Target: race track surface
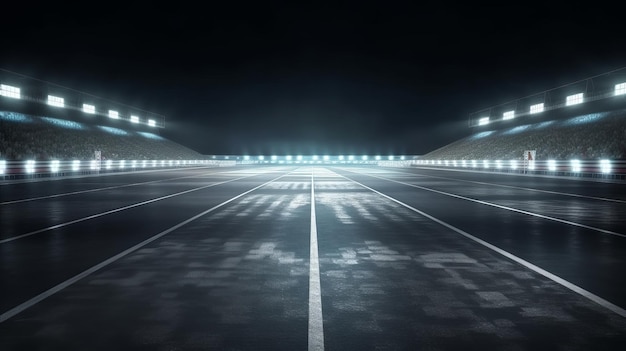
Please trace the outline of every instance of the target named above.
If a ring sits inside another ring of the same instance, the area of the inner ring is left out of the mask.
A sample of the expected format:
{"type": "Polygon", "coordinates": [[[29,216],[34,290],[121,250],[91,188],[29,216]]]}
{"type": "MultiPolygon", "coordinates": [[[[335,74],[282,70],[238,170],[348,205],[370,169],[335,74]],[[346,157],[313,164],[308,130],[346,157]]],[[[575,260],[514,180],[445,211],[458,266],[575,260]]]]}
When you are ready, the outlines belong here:
{"type": "Polygon", "coordinates": [[[626,184],[617,182],[413,168],[388,168],[356,166],[280,166],[181,169],[0,183],[0,350],[509,350],[618,350],[626,344],[626,184]]]}

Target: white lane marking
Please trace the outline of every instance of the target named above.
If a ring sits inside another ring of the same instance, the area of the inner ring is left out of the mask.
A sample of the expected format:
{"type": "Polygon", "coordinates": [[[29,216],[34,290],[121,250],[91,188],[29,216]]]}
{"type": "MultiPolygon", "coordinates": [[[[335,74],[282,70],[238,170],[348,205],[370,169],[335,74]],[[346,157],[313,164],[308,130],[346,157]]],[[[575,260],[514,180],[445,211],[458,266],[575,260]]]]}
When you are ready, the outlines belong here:
{"type": "Polygon", "coordinates": [[[626,234],[619,233],[612,231],[566,220],[554,217],[539,214],[523,210],[475,199],[455,194],[445,192],[421,186],[391,179],[374,175],[359,172],[349,171],[350,172],[368,176],[413,187],[432,192],[481,204],[524,214],[561,223],[584,228],[608,234],[626,238],[626,234]]]}
{"type": "Polygon", "coordinates": [[[287,173],[280,176],[260,185],[229,199],[182,222],[145,240],[98,264],[90,268],[30,299],[8,310],[0,315],[0,323],[7,320],[47,298],[56,293],[66,288],[80,280],[120,259],[150,243],[191,222],[229,203],[287,175],[287,173]]]}
{"type": "Polygon", "coordinates": [[[254,175],[237,178],[221,182],[215,183],[200,187],[172,194],[149,200],[111,210],[88,216],[77,219],[37,230],[5,239],[0,240],[0,244],[2,244],[23,238],[51,230],[57,229],[77,223],[97,218],[114,213],[137,207],[152,203],[158,201],[192,192],[215,186],[246,178],[252,177],[254,175]]]}
{"type": "Polygon", "coordinates": [[[341,176],[355,183],[408,209],[413,211],[439,224],[454,231],[459,234],[502,255],[551,280],[565,287],[602,306],[623,317],[626,317],[626,309],[622,308],[562,278],[539,267],[496,246],[491,244],[447,223],[394,198],[358,182],[347,177],[341,176]]]}
{"type": "Polygon", "coordinates": [[[626,203],[626,200],[615,199],[609,198],[590,196],[578,194],[553,191],[546,190],[533,188],[522,187],[500,184],[466,180],[437,176],[428,175],[416,173],[406,172],[397,172],[397,173],[417,176],[420,177],[424,177],[442,179],[455,181],[460,182],[464,182],[483,185],[487,185],[501,187],[506,188],[517,189],[536,192],[552,194],[566,196],[582,198],[604,201],[611,202],[622,203],[626,203]]]}
{"type": "Polygon", "coordinates": [[[60,197],[93,192],[136,186],[168,181],[175,180],[198,177],[213,174],[226,173],[228,172],[209,172],[196,175],[164,179],[145,182],[141,182],[121,185],[77,191],[37,197],[15,200],[0,202],[0,205],[5,205],[26,202],[47,199],[60,197]]]}
{"type": "Polygon", "coordinates": [[[309,313],[308,336],[308,351],[324,351],[323,319],[322,312],[321,296],[320,277],[316,221],[314,184],[314,175],[315,169],[312,169],[311,176],[311,212],[310,235],[310,258],[309,291],[309,313]]]}

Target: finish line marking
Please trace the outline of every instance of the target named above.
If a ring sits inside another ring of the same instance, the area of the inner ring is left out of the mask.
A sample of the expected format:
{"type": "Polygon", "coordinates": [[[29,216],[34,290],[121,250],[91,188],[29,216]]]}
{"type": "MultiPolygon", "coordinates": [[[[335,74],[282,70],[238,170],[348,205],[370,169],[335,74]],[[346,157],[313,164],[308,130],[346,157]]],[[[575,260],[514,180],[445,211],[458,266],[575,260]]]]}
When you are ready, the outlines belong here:
{"type": "Polygon", "coordinates": [[[454,226],[428,214],[392,197],[365,185],[345,176],[338,174],[342,177],[360,186],[373,192],[398,204],[431,220],[479,244],[484,246],[513,261],[541,275],[594,302],[621,316],[626,318],[626,309],[610,302],[591,292],[529,262],[517,256],[466,232],[454,226]]]}
{"type": "Polygon", "coordinates": [[[78,274],[26,301],[8,310],[0,315],[0,323],[4,322],[9,319],[49,297],[62,290],[72,285],[78,281],[111,264],[133,252],[168,234],[173,231],[225,205],[275,181],[293,172],[289,172],[244,192],[206,210],[188,219],[137,244],[78,274]]]}
{"type": "Polygon", "coordinates": [[[309,285],[309,313],[308,336],[308,351],[324,351],[323,320],[321,298],[320,277],[318,247],[315,205],[314,180],[314,168],[311,174],[311,213],[310,236],[310,262],[309,285]]]}

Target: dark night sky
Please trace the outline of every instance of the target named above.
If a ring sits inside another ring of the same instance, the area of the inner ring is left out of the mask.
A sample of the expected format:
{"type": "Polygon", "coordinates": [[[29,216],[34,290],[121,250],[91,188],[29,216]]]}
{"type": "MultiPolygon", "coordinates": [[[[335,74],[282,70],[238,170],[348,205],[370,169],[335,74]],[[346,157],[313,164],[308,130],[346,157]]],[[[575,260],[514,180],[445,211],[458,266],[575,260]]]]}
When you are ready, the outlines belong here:
{"type": "Polygon", "coordinates": [[[468,134],[467,115],[480,109],[626,65],[623,17],[617,8],[567,2],[556,5],[504,2],[499,6],[480,7],[441,2],[431,6],[426,2],[313,2],[309,3],[207,2],[206,9],[169,1],[160,6],[148,1],[143,5],[85,2],[80,5],[61,5],[57,2],[30,1],[3,8],[0,67],[80,90],[167,116],[167,127],[161,134],[205,154],[326,154],[423,154],[468,134]]]}

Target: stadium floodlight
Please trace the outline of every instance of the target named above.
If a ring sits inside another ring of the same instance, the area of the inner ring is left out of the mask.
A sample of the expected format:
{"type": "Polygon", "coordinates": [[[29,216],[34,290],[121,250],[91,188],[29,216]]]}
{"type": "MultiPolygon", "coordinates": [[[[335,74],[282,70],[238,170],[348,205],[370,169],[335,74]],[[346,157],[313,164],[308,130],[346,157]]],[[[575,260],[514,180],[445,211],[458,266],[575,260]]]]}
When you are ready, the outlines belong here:
{"type": "Polygon", "coordinates": [[[120,160],[119,163],[119,169],[124,169],[125,167],[125,160],[120,160]]]}
{"type": "Polygon", "coordinates": [[[90,114],[95,114],[95,106],[93,105],[87,104],[83,104],[83,112],[90,114]]]}
{"type": "Polygon", "coordinates": [[[118,111],[113,110],[109,110],[108,112],[108,116],[113,119],[117,119],[119,118],[119,114],[118,111]]]}
{"type": "Polygon", "coordinates": [[[556,171],[556,161],[551,159],[549,160],[548,161],[548,170],[551,171],[556,171]]]}
{"type": "Polygon", "coordinates": [[[148,120],[148,125],[151,127],[155,127],[156,125],[156,124],[155,120],[151,119],[148,120]]]}
{"type": "Polygon", "coordinates": [[[292,161],[292,156],[290,155],[288,155],[285,157],[287,161],[292,161]]]}
{"type": "Polygon", "coordinates": [[[259,155],[261,156],[258,156],[258,160],[263,161],[264,160],[264,156],[263,155],[259,155]]]}
{"type": "Polygon", "coordinates": [[[495,163],[496,163],[496,167],[497,169],[501,169],[502,168],[502,164],[501,160],[496,160],[495,163]]]}
{"type": "Polygon", "coordinates": [[[330,158],[329,155],[324,155],[323,158],[324,161],[329,161],[330,158]]]}
{"type": "Polygon", "coordinates": [[[483,117],[479,119],[479,123],[477,124],[481,125],[485,125],[489,124],[490,119],[488,118],[490,117],[483,117]]]}
{"type": "Polygon", "coordinates": [[[530,114],[534,114],[539,113],[544,111],[544,103],[538,103],[540,104],[531,105],[530,108],[530,114]]]}
{"type": "Polygon", "coordinates": [[[0,84],[0,96],[2,96],[11,98],[20,99],[21,97],[20,88],[13,86],[2,84],[0,84]]]}
{"type": "Polygon", "coordinates": [[[139,117],[137,116],[131,115],[130,120],[133,123],[139,123],[139,117]]]}
{"type": "Polygon", "coordinates": [[[626,83],[615,84],[615,95],[625,95],[626,93],[626,83]]]}
{"type": "Polygon", "coordinates": [[[401,156],[401,160],[405,160],[405,156],[401,156]]]}
{"type": "Polygon", "coordinates": [[[462,162],[462,167],[466,167],[466,162],[467,161],[463,160],[462,160],[461,164],[462,162]]]}
{"type": "Polygon", "coordinates": [[[348,155],[348,160],[350,161],[354,161],[355,158],[354,155],[350,155],[349,157],[348,155]]]}
{"type": "Polygon", "coordinates": [[[250,160],[250,156],[248,155],[244,155],[243,159],[246,161],[250,160]]]}
{"type": "Polygon", "coordinates": [[[25,172],[29,174],[34,173],[36,164],[35,160],[27,160],[25,166],[25,172]]]}
{"type": "Polygon", "coordinates": [[[47,101],[48,105],[58,107],[64,107],[64,98],[59,97],[51,95],[48,95],[48,99],[47,101]]]}
{"type": "Polygon", "coordinates": [[[95,160],[91,160],[90,163],[90,169],[92,170],[96,170],[97,168],[97,161],[95,160]]]}
{"type": "Polygon", "coordinates": [[[276,161],[277,160],[277,156],[276,155],[272,155],[271,158],[272,161],[276,161]]]}
{"type": "Polygon", "coordinates": [[[59,172],[60,166],[60,161],[58,160],[52,160],[50,163],[50,169],[52,173],[56,173],[59,172]]]}
{"type": "Polygon", "coordinates": [[[0,175],[4,175],[6,171],[6,160],[0,160],[0,175]]]}
{"type": "Polygon", "coordinates": [[[80,169],[80,165],[81,161],[79,160],[73,160],[72,165],[72,170],[75,171],[79,171],[80,169]]]}
{"type": "Polygon", "coordinates": [[[570,161],[570,163],[572,172],[577,173],[581,172],[581,164],[580,160],[576,159],[574,159],[570,161]]]}
{"type": "Polygon", "coordinates": [[[449,165],[449,161],[447,160],[444,161],[445,166],[448,166],[449,165]]]}
{"type": "Polygon", "coordinates": [[[528,169],[530,170],[534,170],[535,168],[535,161],[533,160],[529,160],[528,165],[528,169]]]}
{"type": "Polygon", "coordinates": [[[394,156],[390,155],[389,154],[388,159],[389,161],[393,161],[394,160],[394,156]]]}
{"type": "Polygon", "coordinates": [[[516,170],[518,166],[517,161],[518,160],[510,160],[510,166],[512,170],[516,170]]]}
{"type": "Polygon", "coordinates": [[[317,155],[313,155],[312,158],[312,160],[317,161],[318,160],[318,156],[317,155]]]}
{"type": "MultiPolygon", "coordinates": [[[[142,168],[145,168],[147,163],[146,159],[145,161],[144,159],[142,162],[142,168]]],[[[186,162],[187,161],[183,162],[186,163],[186,162]]]]}
{"type": "Polygon", "coordinates": [[[157,161],[156,160],[152,160],[152,167],[156,167],[157,163],[157,161]]]}
{"type": "MultiPolygon", "coordinates": [[[[168,165],[171,166],[173,165],[173,160],[168,160],[168,165]]],[[[249,160],[249,157],[248,158],[249,160]]]]}
{"type": "Polygon", "coordinates": [[[486,169],[488,169],[490,166],[489,160],[483,160],[483,167],[486,169]]]}
{"type": "Polygon", "coordinates": [[[457,167],[457,161],[455,160],[452,161],[454,167],[457,167]]]}
{"type": "Polygon", "coordinates": [[[345,156],[342,155],[338,156],[338,159],[341,161],[345,160],[344,159],[344,157],[345,156]]]}
{"type": "Polygon", "coordinates": [[[106,169],[111,169],[112,167],[112,159],[111,161],[110,159],[106,161],[106,169]]]}
{"type": "Polygon", "coordinates": [[[566,106],[569,106],[579,104],[583,102],[583,93],[580,93],[572,95],[566,97],[566,106]]]}
{"type": "Polygon", "coordinates": [[[477,161],[476,160],[472,160],[472,167],[475,168],[477,167],[477,161]]]}
{"type": "Polygon", "coordinates": [[[164,167],[165,165],[165,160],[161,160],[161,167],[164,167]]]}
{"type": "Polygon", "coordinates": [[[303,156],[302,155],[298,155],[297,158],[298,161],[302,161],[303,160],[303,156]]]}
{"type": "Polygon", "coordinates": [[[600,168],[602,173],[606,174],[611,173],[611,165],[610,160],[606,159],[602,159],[601,161],[600,159],[600,168]]]}
{"type": "Polygon", "coordinates": [[[375,155],[375,160],[378,161],[382,160],[381,159],[381,156],[377,155],[376,157],[375,155]]]}
{"type": "Polygon", "coordinates": [[[137,162],[136,160],[132,160],[131,164],[131,168],[134,168],[132,169],[136,168],[137,162]]]}
{"type": "Polygon", "coordinates": [[[514,119],[515,115],[515,111],[511,110],[513,111],[508,111],[503,113],[503,120],[509,120],[514,119]]]}
{"type": "Polygon", "coordinates": [[[364,161],[368,159],[368,156],[367,155],[363,155],[362,157],[362,161],[363,159],[364,161]]]}

